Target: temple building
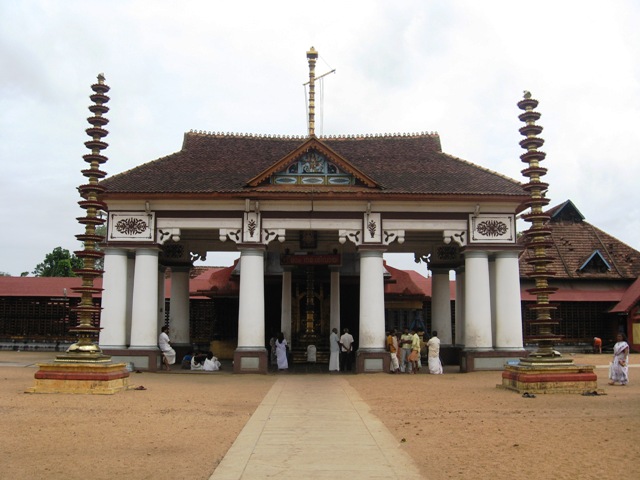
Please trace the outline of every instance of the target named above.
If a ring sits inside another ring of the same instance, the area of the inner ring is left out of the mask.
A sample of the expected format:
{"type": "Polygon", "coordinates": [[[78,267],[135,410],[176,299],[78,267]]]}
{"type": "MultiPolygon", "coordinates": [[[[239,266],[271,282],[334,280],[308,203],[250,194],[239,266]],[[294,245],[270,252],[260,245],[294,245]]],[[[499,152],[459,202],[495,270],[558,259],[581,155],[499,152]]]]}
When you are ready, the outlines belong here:
{"type": "Polygon", "coordinates": [[[314,125],[314,87],[316,50],[306,53],[310,65],[308,134],[303,137],[229,134],[194,131],[185,134],[181,150],[101,181],[108,222],[105,251],[100,347],[115,358],[136,358],[136,362],[157,362],[157,335],[164,320],[163,271],[171,268],[170,328],[174,344],[189,345],[189,273],[194,261],[216,252],[240,252],[237,268],[239,295],[237,317],[221,320],[237,326],[237,345],[234,352],[234,372],[267,372],[266,340],[276,331],[282,331],[294,349],[324,342],[332,328],[349,328],[357,341],[357,372],[387,371],[388,355],[385,351],[384,253],[404,252],[428,263],[433,283],[432,324],[445,346],[459,346],[463,371],[501,366],[507,358],[523,354],[518,257],[522,249],[517,242],[515,218],[524,208],[529,195],[519,182],[443,152],[437,133],[378,135],[316,136],[314,125]],[[451,270],[456,272],[455,319],[452,323],[449,280],[451,270]]]}
{"type": "MultiPolygon", "coordinates": [[[[567,201],[548,209],[550,237],[553,253],[553,260],[548,267],[555,273],[549,283],[557,289],[552,298],[556,308],[556,315],[559,321],[556,332],[560,337],[559,345],[588,343],[596,336],[602,338],[606,347],[614,344],[617,333],[625,333],[629,338],[629,343],[636,348],[640,341],[640,253],[624,243],[588,222],[572,201],[567,201]]],[[[525,260],[532,254],[525,250],[520,261],[525,342],[531,333],[526,321],[533,318],[532,306],[536,299],[526,291],[534,282],[526,275],[529,270],[525,260]]]]}

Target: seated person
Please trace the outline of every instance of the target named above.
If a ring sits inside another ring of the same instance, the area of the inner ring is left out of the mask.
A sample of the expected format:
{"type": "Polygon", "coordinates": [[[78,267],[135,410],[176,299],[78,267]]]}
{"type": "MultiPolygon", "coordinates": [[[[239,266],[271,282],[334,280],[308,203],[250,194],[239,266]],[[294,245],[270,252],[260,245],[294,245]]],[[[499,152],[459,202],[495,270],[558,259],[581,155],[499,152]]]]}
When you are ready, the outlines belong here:
{"type": "Polygon", "coordinates": [[[181,368],[184,369],[189,370],[191,367],[191,360],[193,357],[193,353],[187,353],[183,358],[181,364],[181,368]]]}
{"type": "Polygon", "coordinates": [[[203,370],[204,364],[205,358],[206,360],[206,355],[197,353],[195,354],[194,354],[191,360],[191,370],[203,370]]]}
{"type": "Polygon", "coordinates": [[[204,361],[203,368],[204,371],[216,371],[220,369],[221,364],[211,351],[209,351],[204,361]]]}

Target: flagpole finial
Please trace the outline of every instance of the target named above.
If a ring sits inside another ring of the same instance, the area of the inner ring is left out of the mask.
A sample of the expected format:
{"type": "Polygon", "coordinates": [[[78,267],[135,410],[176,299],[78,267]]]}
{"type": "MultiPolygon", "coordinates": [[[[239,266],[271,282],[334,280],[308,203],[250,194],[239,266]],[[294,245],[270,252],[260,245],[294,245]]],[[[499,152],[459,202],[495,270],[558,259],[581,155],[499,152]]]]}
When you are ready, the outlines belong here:
{"type": "Polygon", "coordinates": [[[308,123],[308,131],[309,137],[315,136],[315,65],[318,57],[318,53],[313,46],[307,52],[307,57],[309,65],[309,105],[308,110],[309,114],[308,123]]]}

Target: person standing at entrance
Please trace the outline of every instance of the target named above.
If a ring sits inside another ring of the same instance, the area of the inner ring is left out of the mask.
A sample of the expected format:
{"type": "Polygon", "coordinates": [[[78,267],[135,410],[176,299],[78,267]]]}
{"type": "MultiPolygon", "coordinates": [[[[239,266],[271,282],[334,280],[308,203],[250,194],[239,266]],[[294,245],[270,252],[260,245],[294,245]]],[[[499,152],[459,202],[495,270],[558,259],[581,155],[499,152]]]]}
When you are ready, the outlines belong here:
{"type": "Polygon", "coordinates": [[[348,328],[345,328],[339,342],[340,346],[340,365],[342,371],[351,371],[352,365],[352,355],[354,339],[352,335],[349,332],[348,328]]]}
{"type": "Polygon", "coordinates": [[[389,332],[387,332],[387,338],[386,342],[387,350],[390,354],[390,371],[393,373],[400,373],[399,364],[397,354],[398,347],[398,343],[396,335],[396,331],[397,330],[393,329],[389,332]]]}
{"type": "Polygon", "coordinates": [[[163,326],[161,330],[161,334],[159,335],[158,342],[159,347],[162,353],[162,362],[167,371],[170,370],[170,365],[175,364],[176,354],[175,350],[171,347],[170,343],[170,339],[168,335],[169,330],[169,326],[163,326]]]}
{"type": "Polygon", "coordinates": [[[403,334],[400,338],[401,349],[400,368],[401,372],[411,373],[411,365],[408,359],[411,352],[411,345],[413,337],[409,332],[408,328],[404,328],[403,334]]]}
{"type": "Polygon", "coordinates": [[[416,374],[419,370],[419,364],[421,347],[421,343],[420,338],[414,328],[410,331],[411,340],[410,349],[411,349],[408,360],[411,365],[412,369],[412,373],[416,374]]]}
{"type": "Polygon", "coordinates": [[[339,354],[340,350],[338,332],[337,328],[333,328],[329,338],[330,348],[329,371],[339,371],[339,354]]]}
{"type": "Polygon", "coordinates": [[[441,361],[439,357],[440,345],[441,342],[437,336],[437,331],[432,331],[432,337],[427,341],[428,353],[428,365],[429,373],[434,374],[443,374],[443,369],[441,361]]]}
{"type": "Polygon", "coordinates": [[[288,345],[283,333],[284,332],[280,332],[277,337],[275,344],[276,353],[278,370],[288,370],[288,362],[287,355],[288,345]]]}

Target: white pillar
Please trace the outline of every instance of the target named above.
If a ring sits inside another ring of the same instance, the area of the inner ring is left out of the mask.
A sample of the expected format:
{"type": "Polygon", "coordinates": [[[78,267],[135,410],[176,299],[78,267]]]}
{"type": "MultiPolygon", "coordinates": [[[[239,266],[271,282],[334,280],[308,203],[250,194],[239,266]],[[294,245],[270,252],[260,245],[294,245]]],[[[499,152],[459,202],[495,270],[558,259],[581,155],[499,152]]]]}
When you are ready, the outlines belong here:
{"type": "Polygon", "coordinates": [[[190,325],[189,280],[190,266],[171,266],[170,313],[170,337],[173,344],[178,345],[190,345],[190,325]]]}
{"type": "Polygon", "coordinates": [[[489,270],[489,277],[490,299],[491,316],[492,346],[495,346],[496,340],[496,284],[495,261],[493,258],[489,258],[488,266],[489,270]]]}
{"type": "Polygon", "coordinates": [[[136,249],[133,292],[131,335],[131,349],[152,349],[157,348],[157,342],[158,330],[157,326],[158,320],[158,251],[154,249],[136,249]]]}
{"type": "Polygon", "coordinates": [[[336,328],[338,332],[341,332],[340,325],[340,267],[330,267],[330,330],[336,328]]]}
{"type": "Polygon", "coordinates": [[[455,312],[455,343],[458,345],[464,345],[465,337],[465,312],[464,308],[465,290],[465,276],[463,268],[456,270],[456,289],[455,312]]]}
{"type": "Polygon", "coordinates": [[[282,275],[282,285],[281,308],[281,329],[287,342],[291,342],[291,338],[292,324],[291,320],[292,310],[291,300],[292,296],[292,270],[288,267],[284,267],[282,275]]]}
{"type": "Polygon", "coordinates": [[[523,350],[523,335],[522,328],[519,266],[518,259],[519,251],[502,251],[497,253],[495,262],[496,266],[496,335],[495,348],[510,350],[523,350]]]}
{"type": "Polygon", "coordinates": [[[357,340],[359,350],[384,350],[385,340],[384,295],[384,281],[383,250],[360,250],[360,309],[359,332],[357,340]]]}
{"type": "Polygon", "coordinates": [[[264,275],[264,248],[256,247],[254,248],[242,248],[240,259],[240,281],[239,304],[238,333],[238,349],[264,349],[265,337],[264,275]]]}
{"type": "Polygon", "coordinates": [[[465,260],[465,303],[464,307],[465,313],[465,349],[478,350],[487,350],[492,348],[491,310],[490,297],[490,284],[488,258],[487,251],[472,251],[464,252],[465,260]]]}
{"type": "Polygon", "coordinates": [[[104,260],[103,289],[101,304],[102,308],[100,325],[102,329],[99,338],[99,346],[103,349],[127,348],[127,297],[128,293],[127,258],[127,253],[124,249],[106,248],[104,260]]]}
{"type": "Polygon", "coordinates": [[[432,331],[438,331],[438,337],[443,345],[452,345],[451,306],[451,300],[449,280],[449,271],[444,269],[434,269],[432,275],[432,298],[431,302],[432,318],[432,331]]]}

